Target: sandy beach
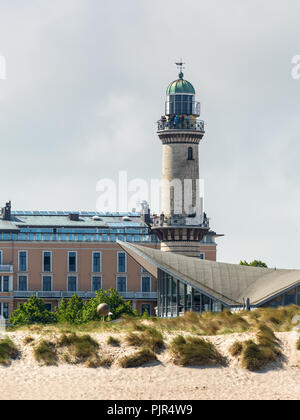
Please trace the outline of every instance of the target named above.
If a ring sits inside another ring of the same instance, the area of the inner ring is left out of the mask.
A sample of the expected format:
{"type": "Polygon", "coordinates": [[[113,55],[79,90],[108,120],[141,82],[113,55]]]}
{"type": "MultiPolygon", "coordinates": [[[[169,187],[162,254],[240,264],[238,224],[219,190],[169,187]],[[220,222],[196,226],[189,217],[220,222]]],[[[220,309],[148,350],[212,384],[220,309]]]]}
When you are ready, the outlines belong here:
{"type": "MultiPolygon", "coordinates": [[[[259,373],[246,371],[240,367],[238,360],[231,357],[228,352],[228,348],[237,338],[245,340],[252,336],[248,333],[206,337],[212,341],[227,359],[227,367],[180,367],[172,365],[167,350],[163,351],[158,357],[159,361],[152,365],[143,367],[124,369],[119,367],[116,362],[109,368],[102,368],[93,369],[75,365],[61,364],[56,367],[49,367],[41,366],[33,359],[32,346],[22,344],[27,333],[23,332],[7,333],[22,350],[21,358],[15,361],[8,367],[0,367],[1,382],[0,389],[0,399],[109,399],[113,400],[136,399],[239,399],[300,399],[300,369],[298,365],[300,355],[295,346],[297,335],[293,332],[276,334],[280,340],[285,359],[280,363],[273,364],[259,373]]],[[[128,347],[112,348],[106,345],[107,334],[92,334],[99,342],[102,349],[106,352],[114,353],[115,361],[123,354],[128,353],[128,347]]],[[[38,335],[32,334],[34,338],[39,339],[38,335]]]]}

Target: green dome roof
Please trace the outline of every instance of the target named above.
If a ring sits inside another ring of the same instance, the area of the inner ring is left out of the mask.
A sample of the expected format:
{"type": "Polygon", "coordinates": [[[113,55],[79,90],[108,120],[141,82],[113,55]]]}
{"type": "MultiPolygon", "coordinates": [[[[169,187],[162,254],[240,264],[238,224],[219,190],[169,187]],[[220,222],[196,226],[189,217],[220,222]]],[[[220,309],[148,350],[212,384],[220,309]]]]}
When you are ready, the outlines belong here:
{"type": "Polygon", "coordinates": [[[179,75],[179,79],[176,80],[170,83],[167,89],[167,95],[182,94],[195,94],[195,90],[192,84],[186,80],[182,79],[183,75],[181,72],[179,75]]]}

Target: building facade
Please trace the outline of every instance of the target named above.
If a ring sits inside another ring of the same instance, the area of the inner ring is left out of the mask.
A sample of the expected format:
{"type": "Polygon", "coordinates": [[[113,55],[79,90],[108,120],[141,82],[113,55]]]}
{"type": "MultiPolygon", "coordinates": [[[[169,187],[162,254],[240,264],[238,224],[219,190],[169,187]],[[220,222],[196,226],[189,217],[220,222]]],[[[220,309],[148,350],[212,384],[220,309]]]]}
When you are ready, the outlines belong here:
{"type": "MultiPolygon", "coordinates": [[[[11,211],[11,204],[7,203],[0,218],[0,315],[8,319],[11,312],[33,295],[43,298],[48,308],[53,310],[63,297],[68,298],[75,293],[86,299],[94,297],[97,290],[115,288],[126,299],[131,301],[133,307],[140,313],[146,310],[151,314],[155,313],[154,309],[157,305],[157,278],[151,275],[119,246],[117,240],[143,244],[148,247],[160,249],[160,242],[145,222],[143,217],[140,213],[110,214],[91,212],[67,212],[11,211]]],[[[216,260],[216,244],[213,236],[210,235],[201,242],[201,258],[216,260]]]]}

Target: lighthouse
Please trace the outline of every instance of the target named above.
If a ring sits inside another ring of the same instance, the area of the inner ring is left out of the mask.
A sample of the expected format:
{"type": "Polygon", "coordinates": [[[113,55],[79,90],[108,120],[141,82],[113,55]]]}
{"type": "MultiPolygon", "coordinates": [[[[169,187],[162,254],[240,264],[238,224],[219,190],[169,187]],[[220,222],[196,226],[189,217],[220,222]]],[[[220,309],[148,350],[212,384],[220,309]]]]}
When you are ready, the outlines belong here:
{"type": "Polygon", "coordinates": [[[200,119],[200,102],[196,102],[196,94],[193,85],[188,81],[184,79],[183,68],[183,62],[177,63],[180,71],[177,79],[170,83],[167,89],[164,115],[159,119],[157,133],[162,145],[162,176],[161,199],[161,215],[155,219],[151,231],[156,234],[161,242],[161,251],[180,253],[187,256],[200,257],[200,242],[209,231],[209,222],[202,208],[200,197],[199,164],[199,144],[205,134],[204,127],[204,121],[200,119]]]}

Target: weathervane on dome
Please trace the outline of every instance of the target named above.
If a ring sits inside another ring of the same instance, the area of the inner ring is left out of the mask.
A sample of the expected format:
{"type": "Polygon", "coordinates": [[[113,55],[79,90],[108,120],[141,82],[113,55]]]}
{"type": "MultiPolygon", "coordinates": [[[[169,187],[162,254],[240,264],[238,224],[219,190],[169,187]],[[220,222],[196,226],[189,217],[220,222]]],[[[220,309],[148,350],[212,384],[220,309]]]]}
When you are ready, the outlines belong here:
{"type": "Polygon", "coordinates": [[[180,61],[175,63],[177,67],[180,71],[179,76],[180,79],[183,79],[184,74],[183,74],[182,70],[185,69],[184,65],[187,64],[183,62],[182,59],[182,57],[180,61]]]}

